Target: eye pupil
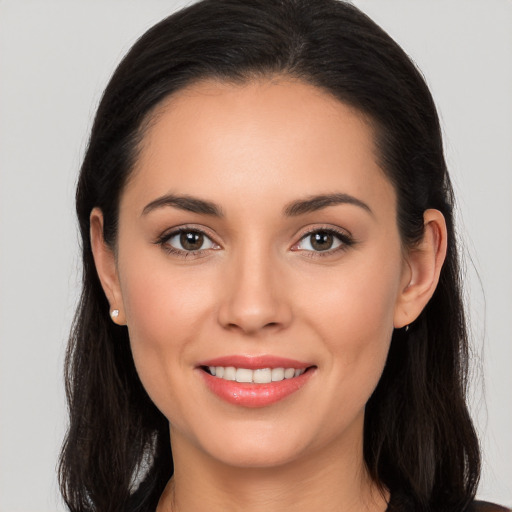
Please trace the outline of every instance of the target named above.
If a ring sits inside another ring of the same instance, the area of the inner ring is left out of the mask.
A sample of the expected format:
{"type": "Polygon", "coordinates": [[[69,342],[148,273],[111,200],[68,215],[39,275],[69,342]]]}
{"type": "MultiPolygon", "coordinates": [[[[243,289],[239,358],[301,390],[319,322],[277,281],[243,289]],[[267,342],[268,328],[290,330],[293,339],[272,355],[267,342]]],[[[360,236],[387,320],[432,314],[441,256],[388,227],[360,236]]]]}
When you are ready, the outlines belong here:
{"type": "Polygon", "coordinates": [[[191,250],[189,251],[199,250],[202,246],[204,242],[204,235],[198,232],[182,232],[180,236],[180,242],[182,246],[186,250],[191,250]]]}
{"type": "Polygon", "coordinates": [[[319,251],[323,251],[328,250],[332,247],[334,240],[333,235],[327,232],[317,232],[311,235],[311,245],[315,250],[319,251]]]}

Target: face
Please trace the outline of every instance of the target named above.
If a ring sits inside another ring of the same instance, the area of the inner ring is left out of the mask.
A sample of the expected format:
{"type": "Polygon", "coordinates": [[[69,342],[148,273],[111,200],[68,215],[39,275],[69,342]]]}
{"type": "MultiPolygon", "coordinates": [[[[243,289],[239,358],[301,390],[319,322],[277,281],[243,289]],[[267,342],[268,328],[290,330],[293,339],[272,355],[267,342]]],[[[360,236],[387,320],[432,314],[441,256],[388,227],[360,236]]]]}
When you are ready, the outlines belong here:
{"type": "Polygon", "coordinates": [[[136,367],[149,396],[170,422],[174,453],[191,449],[213,460],[240,467],[277,465],[335,450],[361,449],[364,407],[382,374],[403,291],[411,277],[397,228],[395,191],[376,161],[372,130],[357,112],[311,85],[286,80],[262,81],[239,85],[205,82],[183,90],[162,104],[145,136],[138,162],[121,198],[117,254],[115,267],[118,304],[127,325],[136,367]]]}

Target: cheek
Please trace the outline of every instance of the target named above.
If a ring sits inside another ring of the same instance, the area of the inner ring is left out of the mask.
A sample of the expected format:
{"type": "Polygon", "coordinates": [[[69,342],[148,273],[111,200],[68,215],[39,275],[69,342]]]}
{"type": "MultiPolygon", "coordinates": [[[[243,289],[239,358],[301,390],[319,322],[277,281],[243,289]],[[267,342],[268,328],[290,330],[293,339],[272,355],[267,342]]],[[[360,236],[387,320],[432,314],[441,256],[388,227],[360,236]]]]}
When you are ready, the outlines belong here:
{"type": "Polygon", "coordinates": [[[211,301],[207,296],[211,287],[206,285],[211,276],[200,267],[186,268],[171,264],[163,254],[153,248],[135,253],[131,252],[129,257],[120,262],[121,285],[124,305],[129,328],[134,340],[142,340],[148,344],[161,344],[166,345],[174,341],[176,333],[180,333],[182,337],[196,328],[211,301]]]}
{"type": "Polygon", "coordinates": [[[132,352],[136,368],[144,387],[155,404],[167,415],[166,404],[175,402],[170,395],[178,393],[185,383],[177,381],[174,377],[190,366],[189,348],[193,345],[193,340],[205,327],[205,320],[209,315],[211,300],[207,295],[210,288],[198,286],[202,278],[196,274],[193,280],[182,270],[174,268],[162,257],[149,257],[143,254],[136,255],[132,252],[125,262],[120,261],[121,286],[132,352]]]}
{"type": "Polygon", "coordinates": [[[321,319],[319,323],[328,327],[328,332],[333,334],[337,332],[338,344],[348,343],[353,344],[355,349],[365,341],[369,343],[383,338],[387,339],[392,331],[395,306],[397,300],[400,281],[401,267],[398,263],[399,258],[386,261],[375,257],[375,261],[362,261],[344,268],[336,269],[322,280],[309,287],[307,308],[315,310],[314,317],[321,319]]]}
{"type": "Polygon", "coordinates": [[[387,357],[393,329],[394,310],[399,288],[401,269],[400,258],[383,261],[365,261],[350,267],[350,271],[337,270],[320,287],[321,282],[311,287],[308,295],[308,303],[304,305],[304,316],[309,319],[310,326],[320,335],[329,354],[326,364],[334,374],[333,390],[344,403],[358,409],[363,407],[380,379],[387,357]]]}

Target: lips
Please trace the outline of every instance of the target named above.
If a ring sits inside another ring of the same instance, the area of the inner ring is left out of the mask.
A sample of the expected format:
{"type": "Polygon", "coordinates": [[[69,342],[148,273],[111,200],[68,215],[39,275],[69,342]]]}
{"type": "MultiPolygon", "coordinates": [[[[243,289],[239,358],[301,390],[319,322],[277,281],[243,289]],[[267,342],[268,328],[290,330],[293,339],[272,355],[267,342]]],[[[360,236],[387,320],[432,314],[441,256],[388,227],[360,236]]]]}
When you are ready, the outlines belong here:
{"type": "Polygon", "coordinates": [[[291,359],[271,356],[257,356],[253,357],[241,356],[230,356],[204,361],[198,365],[201,375],[210,391],[225,401],[232,404],[247,407],[263,407],[271,405],[288,397],[302,388],[309,380],[316,368],[314,365],[291,359]]]}

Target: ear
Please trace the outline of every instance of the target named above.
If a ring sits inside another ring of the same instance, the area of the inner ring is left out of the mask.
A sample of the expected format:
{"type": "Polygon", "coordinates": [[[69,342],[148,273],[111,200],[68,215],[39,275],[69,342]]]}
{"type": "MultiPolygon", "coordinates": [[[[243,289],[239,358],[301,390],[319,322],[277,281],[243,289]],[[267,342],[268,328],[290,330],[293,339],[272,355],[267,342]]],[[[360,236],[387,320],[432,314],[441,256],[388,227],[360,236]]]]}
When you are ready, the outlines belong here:
{"type": "Polygon", "coordinates": [[[119,325],[124,325],[126,324],[122,297],[114,251],[105,242],[103,234],[103,230],[104,220],[102,212],[99,208],[94,208],[91,213],[90,218],[90,239],[93,256],[96,268],[101,284],[110,306],[110,312],[112,320],[119,325]],[[118,310],[118,315],[114,317],[111,312],[118,310]]]}
{"type": "Polygon", "coordinates": [[[447,232],[445,218],[440,211],[433,209],[424,211],[424,234],[422,240],[415,246],[408,250],[405,263],[406,269],[395,308],[394,323],[395,328],[403,327],[413,322],[420,314],[432,296],[437,286],[442,266],[445,259],[447,247],[447,232]]]}

